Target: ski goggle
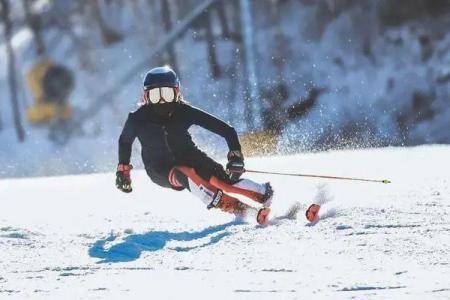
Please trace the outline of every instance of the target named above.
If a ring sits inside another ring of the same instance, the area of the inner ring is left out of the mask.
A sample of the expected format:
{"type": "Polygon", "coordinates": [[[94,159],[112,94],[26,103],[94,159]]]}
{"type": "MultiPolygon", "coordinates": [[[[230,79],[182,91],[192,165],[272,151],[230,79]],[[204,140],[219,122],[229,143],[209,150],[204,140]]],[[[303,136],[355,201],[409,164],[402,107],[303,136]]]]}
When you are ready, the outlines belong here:
{"type": "Polygon", "coordinates": [[[178,95],[178,88],[174,87],[161,87],[157,88],[153,88],[148,90],[144,90],[144,96],[146,101],[153,104],[157,104],[161,102],[169,103],[176,102],[178,95]]]}

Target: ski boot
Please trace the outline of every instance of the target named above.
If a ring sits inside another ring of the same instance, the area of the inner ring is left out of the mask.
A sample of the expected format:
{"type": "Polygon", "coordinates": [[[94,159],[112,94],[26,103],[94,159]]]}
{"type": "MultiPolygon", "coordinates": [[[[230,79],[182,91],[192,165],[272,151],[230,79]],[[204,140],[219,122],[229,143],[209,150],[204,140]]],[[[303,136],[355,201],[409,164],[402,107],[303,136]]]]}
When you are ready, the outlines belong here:
{"type": "Polygon", "coordinates": [[[274,193],[273,189],[269,181],[264,184],[265,188],[265,192],[263,196],[261,198],[259,202],[265,207],[269,207],[271,206],[274,193]]]}
{"type": "Polygon", "coordinates": [[[270,212],[270,208],[264,207],[259,209],[248,205],[242,202],[235,198],[223,193],[220,189],[214,198],[220,200],[213,201],[208,208],[215,207],[221,209],[222,211],[234,214],[236,217],[243,218],[249,215],[255,216],[258,224],[264,224],[267,220],[270,212]]]}
{"type": "MultiPolygon", "coordinates": [[[[214,204],[212,203],[208,208],[214,207],[218,208],[223,211],[229,213],[231,213],[238,217],[245,217],[248,205],[239,201],[239,200],[226,194],[224,194],[220,189],[217,194],[219,194],[220,199],[216,202],[218,204],[214,204]]],[[[217,196],[214,197],[217,198],[217,196]]]]}

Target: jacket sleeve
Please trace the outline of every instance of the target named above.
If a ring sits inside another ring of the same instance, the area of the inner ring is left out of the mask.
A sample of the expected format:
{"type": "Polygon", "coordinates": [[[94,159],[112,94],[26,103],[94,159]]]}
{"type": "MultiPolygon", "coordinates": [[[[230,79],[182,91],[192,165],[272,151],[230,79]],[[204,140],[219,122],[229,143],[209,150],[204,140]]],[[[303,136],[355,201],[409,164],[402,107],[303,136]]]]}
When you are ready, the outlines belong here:
{"type": "Polygon", "coordinates": [[[136,131],[136,127],[133,121],[132,114],[130,113],[127,119],[121,134],[119,138],[119,145],[118,149],[119,157],[119,164],[129,164],[131,156],[132,149],[132,145],[137,135],[136,131]]]}
{"type": "Polygon", "coordinates": [[[223,137],[226,141],[230,150],[241,150],[241,146],[235,129],[220,119],[212,115],[192,106],[186,105],[186,112],[188,119],[191,123],[202,127],[210,131],[223,137]]]}

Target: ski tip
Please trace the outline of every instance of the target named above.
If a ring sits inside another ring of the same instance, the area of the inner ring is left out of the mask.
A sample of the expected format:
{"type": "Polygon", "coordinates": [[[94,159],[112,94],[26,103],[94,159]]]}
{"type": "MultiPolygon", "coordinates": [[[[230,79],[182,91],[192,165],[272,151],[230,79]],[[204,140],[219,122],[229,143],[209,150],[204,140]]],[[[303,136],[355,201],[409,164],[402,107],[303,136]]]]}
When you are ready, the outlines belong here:
{"type": "Polygon", "coordinates": [[[260,209],[257,216],[257,223],[261,225],[266,223],[271,210],[267,207],[263,207],[265,208],[260,209]]]}
{"type": "Polygon", "coordinates": [[[319,218],[318,214],[320,210],[321,206],[317,204],[313,204],[307,209],[305,214],[308,221],[311,222],[317,222],[319,218]]]}

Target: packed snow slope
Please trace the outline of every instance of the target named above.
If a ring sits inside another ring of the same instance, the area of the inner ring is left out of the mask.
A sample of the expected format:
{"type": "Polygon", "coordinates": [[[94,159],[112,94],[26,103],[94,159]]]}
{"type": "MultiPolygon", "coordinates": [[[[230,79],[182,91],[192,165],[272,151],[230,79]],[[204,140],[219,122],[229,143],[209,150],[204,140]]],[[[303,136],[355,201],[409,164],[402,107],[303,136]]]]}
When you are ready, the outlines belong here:
{"type": "Polygon", "coordinates": [[[204,299],[304,299],[308,298],[349,299],[450,299],[450,170],[448,166],[450,146],[425,146],[414,148],[395,148],[332,152],[279,157],[248,159],[247,168],[387,179],[393,180],[391,185],[256,175],[248,176],[259,181],[271,181],[276,191],[273,206],[273,220],[269,226],[257,226],[253,220],[237,221],[230,215],[217,211],[209,211],[189,193],[162,189],[152,184],[143,171],[133,171],[134,192],[130,194],[121,193],[114,188],[114,173],[47,178],[0,180],[0,298],[109,299],[204,299]],[[321,221],[316,224],[308,224],[304,217],[304,208],[314,201],[324,202],[321,221]],[[298,202],[302,207],[296,218],[283,218],[285,212],[298,202]]]}

